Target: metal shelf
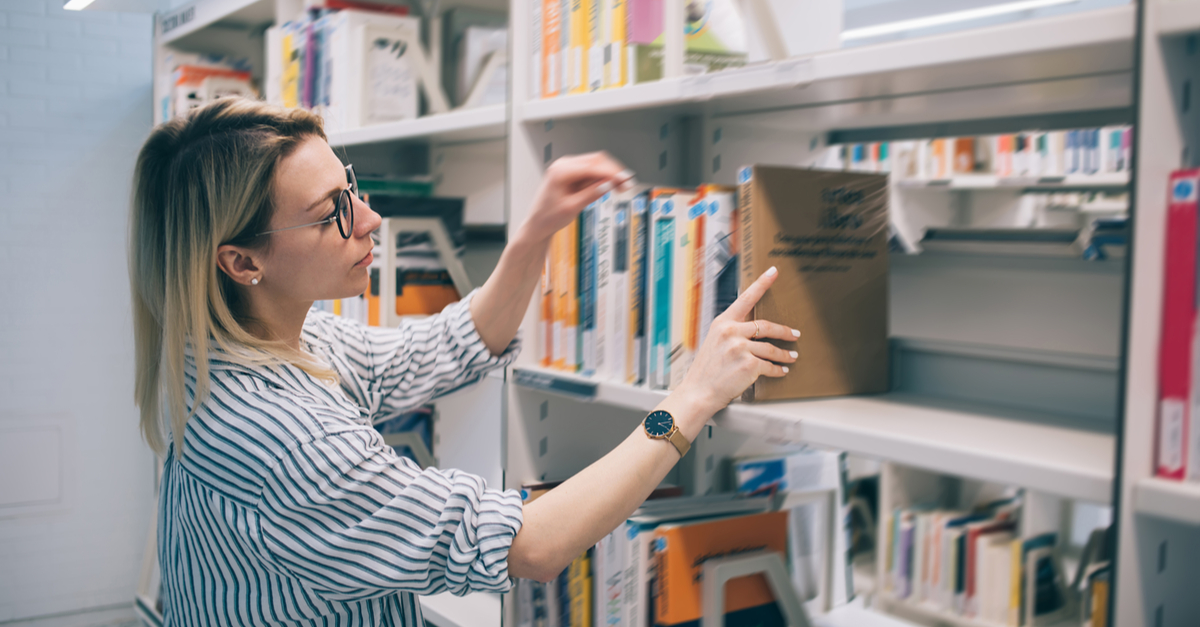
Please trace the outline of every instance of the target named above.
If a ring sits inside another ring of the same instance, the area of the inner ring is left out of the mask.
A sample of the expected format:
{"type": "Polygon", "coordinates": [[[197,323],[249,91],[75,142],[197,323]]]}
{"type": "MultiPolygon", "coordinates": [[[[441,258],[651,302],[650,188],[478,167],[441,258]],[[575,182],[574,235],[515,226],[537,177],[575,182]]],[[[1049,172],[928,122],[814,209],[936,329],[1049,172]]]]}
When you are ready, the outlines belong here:
{"type": "Polygon", "coordinates": [[[455,110],[443,114],[429,115],[414,119],[385,123],[332,133],[328,137],[330,146],[346,147],[393,141],[406,141],[427,140],[442,143],[476,141],[505,138],[506,134],[506,107],[503,103],[476,108],[455,110]]]}
{"type": "Polygon", "coordinates": [[[199,2],[192,2],[157,15],[155,25],[155,38],[157,44],[183,43],[184,39],[218,23],[251,27],[270,25],[276,20],[276,8],[274,0],[210,0],[199,2]]]}
{"type": "MultiPolygon", "coordinates": [[[[713,417],[718,426],[779,441],[803,442],[842,450],[938,472],[1021,486],[1060,496],[1107,504],[1111,497],[1114,450],[1113,435],[1046,425],[1048,417],[994,407],[961,404],[930,397],[901,394],[876,395],[751,404],[735,403],[713,417]]],[[[517,385],[581,400],[641,411],[651,411],[668,393],[620,383],[596,381],[583,377],[540,368],[516,368],[514,379],[517,385]]]]}
{"type": "Polygon", "coordinates": [[[1184,482],[1151,477],[1139,480],[1134,487],[1135,507],[1137,512],[1188,524],[1200,525],[1200,482],[1184,482]]]}
{"type": "MultiPolygon", "coordinates": [[[[599,115],[652,108],[705,108],[714,115],[738,115],[820,105],[840,105],[911,96],[925,98],[956,90],[1011,87],[1018,84],[1064,80],[1088,81],[1091,99],[1050,106],[1048,98],[1058,98],[1043,87],[1030,94],[1008,89],[1009,100],[1002,109],[1009,115],[1046,111],[1048,107],[1061,106],[1088,109],[1129,106],[1135,7],[1128,5],[1076,14],[823,53],[703,75],[671,79],[598,92],[531,101],[518,106],[519,119],[528,122],[599,115]],[[1115,90],[1107,80],[1119,75],[1123,87],[1115,90]]],[[[944,120],[946,112],[938,111],[901,121],[944,120]]]]}
{"type": "Polygon", "coordinates": [[[1090,175],[1072,175],[1048,177],[1001,177],[983,174],[962,175],[944,179],[896,179],[896,187],[903,189],[989,190],[996,189],[1028,191],[1061,192],[1070,191],[1125,191],[1129,188],[1130,176],[1126,171],[1116,173],[1101,173],[1090,175]]]}
{"type": "Polygon", "coordinates": [[[437,627],[499,627],[501,623],[501,595],[489,593],[474,593],[459,597],[448,592],[420,598],[423,616],[428,623],[437,627]]]}

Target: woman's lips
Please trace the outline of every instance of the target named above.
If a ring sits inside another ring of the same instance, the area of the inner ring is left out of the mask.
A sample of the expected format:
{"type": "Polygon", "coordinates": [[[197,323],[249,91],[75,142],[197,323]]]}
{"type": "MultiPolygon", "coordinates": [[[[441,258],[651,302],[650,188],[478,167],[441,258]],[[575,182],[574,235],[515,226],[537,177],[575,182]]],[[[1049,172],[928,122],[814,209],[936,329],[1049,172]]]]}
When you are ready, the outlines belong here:
{"type": "Polygon", "coordinates": [[[373,259],[373,255],[371,251],[368,251],[364,258],[359,261],[354,267],[361,267],[370,265],[373,259]]]}

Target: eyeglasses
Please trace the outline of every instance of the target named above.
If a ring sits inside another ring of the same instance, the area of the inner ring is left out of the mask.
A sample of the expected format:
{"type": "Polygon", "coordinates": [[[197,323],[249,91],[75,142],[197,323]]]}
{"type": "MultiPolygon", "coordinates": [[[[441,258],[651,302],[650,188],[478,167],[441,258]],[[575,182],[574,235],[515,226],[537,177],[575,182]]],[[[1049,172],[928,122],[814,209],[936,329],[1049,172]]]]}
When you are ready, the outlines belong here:
{"type": "Polygon", "coordinates": [[[353,202],[353,197],[357,197],[359,190],[352,164],[345,167],[348,185],[338,196],[333,214],[323,220],[316,222],[266,231],[258,233],[255,237],[278,232],[312,226],[325,225],[335,222],[343,239],[350,239],[353,232],[354,217],[353,202]]]}

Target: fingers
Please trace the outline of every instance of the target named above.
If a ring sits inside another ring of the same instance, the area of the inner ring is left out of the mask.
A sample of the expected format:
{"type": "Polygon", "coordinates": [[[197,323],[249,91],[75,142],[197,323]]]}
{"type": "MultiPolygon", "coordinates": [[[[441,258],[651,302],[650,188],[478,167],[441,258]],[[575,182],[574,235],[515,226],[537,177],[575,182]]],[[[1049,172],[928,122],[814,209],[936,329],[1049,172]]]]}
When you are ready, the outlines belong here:
{"type": "Polygon", "coordinates": [[[602,198],[605,194],[615,189],[627,190],[637,183],[632,172],[628,170],[623,170],[611,177],[593,181],[590,185],[568,197],[567,202],[573,206],[583,207],[602,198]]]}
{"type": "Polygon", "coordinates": [[[597,192],[591,200],[598,198],[608,191],[620,185],[628,185],[633,182],[633,172],[626,169],[623,164],[602,151],[588,154],[560,158],[553,163],[548,170],[553,176],[558,184],[562,185],[571,194],[579,194],[585,192],[597,192]]]}
{"type": "Polygon", "coordinates": [[[778,274],[776,267],[772,266],[744,291],[739,296],[727,309],[724,315],[730,316],[734,320],[740,321],[745,320],[758,302],[777,278],[778,274]]]}
{"type": "Polygon", "coordinates": [[[798,355],[796,351],[784,349],[765,342],[752,342],[749,349],[750,353],[761,360],[784,365],[794,363],[797,359],[798,355]]]}
{"type": "Polygon", "coordinates": [[[759,340],[772,339],[790,342],[795,340],[800,336],[800,332],[784,325],[764,320],[756,320],[736,323],[737,328],[746,338],[759,340]],[[755,335],[757,330],[757,338],[755,335]]]}

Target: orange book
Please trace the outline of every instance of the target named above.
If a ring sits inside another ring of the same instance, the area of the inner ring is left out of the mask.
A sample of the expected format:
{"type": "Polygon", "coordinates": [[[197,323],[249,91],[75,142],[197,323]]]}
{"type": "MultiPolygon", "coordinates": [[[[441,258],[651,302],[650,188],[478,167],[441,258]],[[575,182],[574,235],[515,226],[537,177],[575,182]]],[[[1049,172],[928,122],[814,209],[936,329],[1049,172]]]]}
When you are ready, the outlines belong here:
{"type": "Polygon", "coordinates": [[[579,219],[575,219],[565,230],[563,263],[566,303],[563,340],[564,346],[565,369],[571,372],[578,371],[580,366],[579,343],[579,278],[578,274],[579,262],[579,219]]]}
{"type": "Polygon", "coordinates": [[[975,168],[975,139],[961,137],[954,140],[954,151],[953,172],[957,174],[968,174],[974,172],[975,168]]]}
{"type": "Polygon", "coordinates": [[[560,64],[562,57],[561,45],[562,13],[562,2],[546,0],[542,4],[542,22],[541,97],[546,98],[556,96],[560,93],[561,89],[560,81],[563,74],[560,64]]]}
{"type": "Polygon", "coordinates": [[[550,367],[553,362],[553,337],[551,333],[554,319],[553,310],[554,295],[551,280],[553,253],[553,239],[551,245],[551,252],[548,252],[543,268],[540,284],[540,299],[538,337],[540,343],[539,362],[544,367],[550,367]]]}
{"type": "MultiPolygon", "coordinates": [[[[768,550],[787,556],[787,511],[780,511],[691,523],[660,526],[655,531],[654,540],[658,585],[655,591],[655,624],[669,626],[689,623],[698,624],[702,617],[703,563],[709,559],[768,550]]],[[[761,574],[730,580],[725,587],[725,625],[782,624],[782,617],[766,580],[761,574]]]]}
{"type": "Polygon", "coordinates": [[[556,232],[551,241],[551,290],[552,328],[547,331],[551,336],[551,366],[560,369],[566,369],[565,352],[565,327],[567,315],[566,250],[566,244],[567,228],[556,232]]]}
{"type": "Polygon", "coordinates": [[[432,315],[440,312],[448,305],[459,300],[460,296],[447,271],[443,270],[410,270],[398,269],[400,279],[395,302],[395,311],[397,315],[432,315]]]}
{"type": "Polygon", "coordinates": [[[693,247],[688,269],[688,280],[686,288],[686,304],[683,337],[683,345],[686,350],[695,352],[699,346],[701,309],[704,296],[705,223],[706,217],[703,210],[704,206],[699,201],[704,197],[698,196],[689,209],[689,214],[696,210],[697,214],[690,222],[690,235],[693,247]]]}

